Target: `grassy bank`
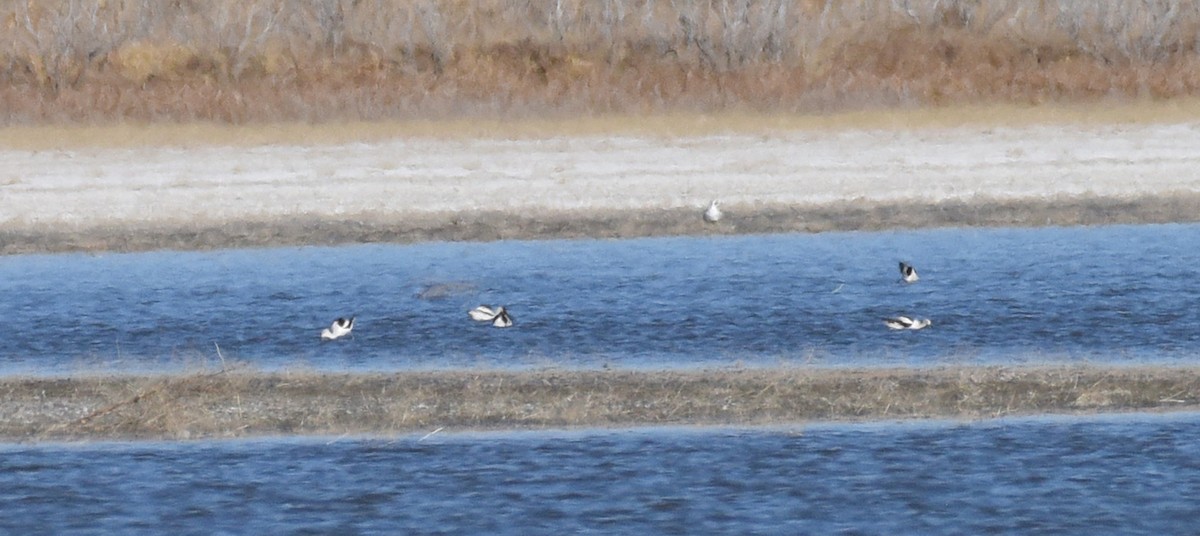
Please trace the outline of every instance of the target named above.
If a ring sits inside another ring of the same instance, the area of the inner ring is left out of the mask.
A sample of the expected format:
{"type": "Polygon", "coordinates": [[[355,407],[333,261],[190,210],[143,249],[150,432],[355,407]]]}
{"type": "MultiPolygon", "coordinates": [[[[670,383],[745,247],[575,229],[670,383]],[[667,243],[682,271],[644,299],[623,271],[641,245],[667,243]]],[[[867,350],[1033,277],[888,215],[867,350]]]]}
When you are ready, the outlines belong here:
{"type": "Polygon", "coordinates": [[[328,1],[220,0],[163,4],[138,0],[57,0],[42,2],[8,2],[0,5],[0,26],[9,37],[0,46],[0,124],[93,123],[144,121],[243,123],[288,121],[319,122],[414,118],[578,116],[595,114],[735,110],[805,113],[987,102],[1040,103],[1192,96],[1200,89],[1200,57],[1195,36],[1200,20],[1197,4],[1180,0],[1090,2],[1077,0],[911,0],[888,2],[872,0],[560,0],[546,3],[511,0],[328,1]]]}
{"type": "Polygon", "coordinates": [[[568,118],[473,119],[340,121],[332,123],[279,122],[234,125],[214,122],[14,125],[0,127],[0,148],[27,151],[138,148],[146,147],[189,148],[210,146],[253,147],[272,145],[315,146],[374,142],[406,138],[451,140],[478,139],[539,139],[586,136],[641,136],[664,139],[735,134],[767,135],[778,132],[904,131],[909,132],[964,127],[1017,128],[1041,125],[1135,125],[1189,122],[1200,119],[1200,97],[1160,100],[1142,99],[1124,102],[1020,104],[997,103],[941,106],[930,108],[893,108],[818,114],[733,112],[594,115],[568,118]]]}
{"type": "Polygon", "coordinates": [[[428,241],[487,241],[507,239],[607,238],[933,228],[938,227],[1017,227],[1194,222],[1200,219],[1200,193],[1181,192],[1167,195],[1148,195],[1127,199],[1065,196],[1035,199],[884,203],[858,200],[817,205],[725,205],[726,216],[716,225],[705,225],[700,219],[700,209],[595,210],[527,211],[519,213],[483,211],[414,216],[402,214],[367,214],[349,218],[312,216],[280,218],[262,221],[190,222],[185,225],[153,224],[108,225],[65,230],[44,227],[0,227],[0,255],[60,252],[122,252],[166,249],[197,250],[224,248],[347,244],[352,243],[412,243],[428,241]]]}
{"type": "Polygon", "coordinates": [[[463,371],[341,374],[231,370],[160,376],[105,376],[58,379],[0,378],[0,439],[22,441],[104,439],[192,439],[275,435],[390,434],[428,431],[660,425],[762,425],[830,421],[939,418],[976,419],[1012,415],[1197,409],[1200,399],[1200,369],[1081,366],[1061,367],[965,367],[925,369],[807,369],[799,367],[694,371],[592,371],[546,370],[525,372],[463,371]]]}

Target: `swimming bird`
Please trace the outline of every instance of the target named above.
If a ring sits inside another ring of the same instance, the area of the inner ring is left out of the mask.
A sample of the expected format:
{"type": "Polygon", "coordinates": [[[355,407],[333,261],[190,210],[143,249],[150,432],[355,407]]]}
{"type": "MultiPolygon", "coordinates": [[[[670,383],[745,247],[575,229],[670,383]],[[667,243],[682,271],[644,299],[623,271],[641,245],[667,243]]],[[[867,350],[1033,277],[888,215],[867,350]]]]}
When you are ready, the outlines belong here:
{"type": "Polygon", "coordinates": [[[705,211],[703,217],[706,222],[714,223],[720,220],[722,216],[722,212],[719,208],[719,201],[713,200],[705,211]]]}
{"type": "Polygon", "coordinates": [[[494,327],[503,328],[511,327],[514,324],[512,318],[503,306],[493,309],[489,306],[481,305],[468,312],[471,319],[482,322],[491,322],[494,327]]]}
{"type": "Polygon", "coordinates": [[[883,321],[888,328],[894,330],[920,330],[932,324],[931,319],[915,319],[905,316],[895,316],[897,317],[884,318],[883,321]]]}
{"type": "Polygon", "coordinates": [[[914,267],[906,262],[900,261],[899,264],[899,270],[901,274],[903,283],[913,283],[919,280],[919,277],[914,267]]]}
{"type": "Polygon", "coordinates": [[[321,340],[333,340],[341,337],[350,334],[354,325],[355,317],[346,318],[338,317],[329,328],[324,329],[321,333],[321,340]]]}

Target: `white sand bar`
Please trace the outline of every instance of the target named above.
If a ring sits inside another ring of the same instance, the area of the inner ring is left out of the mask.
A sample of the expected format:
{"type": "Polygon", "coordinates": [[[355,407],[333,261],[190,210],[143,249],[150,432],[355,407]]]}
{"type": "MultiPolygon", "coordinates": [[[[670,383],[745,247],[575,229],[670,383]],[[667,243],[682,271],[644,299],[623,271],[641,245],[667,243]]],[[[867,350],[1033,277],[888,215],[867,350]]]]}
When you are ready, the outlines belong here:
{"type": "Polygon", "coordinates": [[[662,136],[578,136],[541,139],[449,138],[420,137],[338,145],[93,148],[36,151],[0,148],[0,228],[77,228],[82,226],[260,220],[297,215],[343,218],[363,214],[400,216],[482,210],[513,212],[702,207],[716,197],[726,206],[750,207],[760,204],[818,205],[843,200],[912,201],[1030,199],[1063,195],[1117,197],[1200,191],[1200,123],[1159,124],[944,128],[940,129],[794,131],[671,138],[662,136]]]}

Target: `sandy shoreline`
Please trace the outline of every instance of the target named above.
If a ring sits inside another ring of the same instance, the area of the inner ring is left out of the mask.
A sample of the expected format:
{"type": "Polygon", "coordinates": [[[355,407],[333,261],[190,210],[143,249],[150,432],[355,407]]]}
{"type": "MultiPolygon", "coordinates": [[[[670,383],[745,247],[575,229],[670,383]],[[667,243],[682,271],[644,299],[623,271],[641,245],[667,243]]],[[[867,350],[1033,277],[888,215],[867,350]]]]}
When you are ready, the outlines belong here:
{"type": "Polygon", "coordinates": [[[633,209],[597,211],[543,211],[519,214],[494,211],[430,214],[415,217],[396,217],[380,214],[364,215],[354,218],[316,217],[181,224],[112,224],[67,231],[42,228],[0,228],[0,255],[69,252],[126,252],[156,250],[204,250],[226,248],[383,243],[401,244],[431,241],[486,241],[514,239],[629,238],[663,236],[754,234],[799,232],[860,231],[946,227],[1016,227],[1180,223],[1200,221],[1200,194],[1187,192],[1170,195],[1147,195],[1127,198],[1077,197],[991,201],[894,202],[890,203],[848,202],[811,206],[765,205],[725,205],[723,220],[715,224],[703,223],[697,209],[633,209]]]}
{"type": "Polygon", "coordinates": [[[1195,411],[1200,405],[1200,369],[1191,367],[1049,366],[997,367],[964,366],[937,368],[808,369],[800,367],[684,371],[548,370],[521,372],[475,371],[440,371],[350,374],[233,370],[145,376],[127,375],[66,378],[0,378],[0,440],[10,441],[166,439],[170,440],[285,435],[388,435],[435,431],[684,425],[791,425],[812,422],[928,419],[983,419],[1014,415],[1149,411],[1195,411]]]}
{"type": "Polygon", "coordinates": [[[1169,124],[981,126],[913,129],[741,130],[726,134],[671,135],[629,134],[548,135],[528,137],[407,137],[343,143],[51,148],[0,147],[0,253],[207,248],[280,245],[556,237],[616,237],[718,233],[749,233],[990,225],[1061,225],[1195,221],[1200,210],[1200,124],[1169,124]],[[718,226],[703,226],[698,214],[710,199],[721,199],[730,216],[718,226]]]}

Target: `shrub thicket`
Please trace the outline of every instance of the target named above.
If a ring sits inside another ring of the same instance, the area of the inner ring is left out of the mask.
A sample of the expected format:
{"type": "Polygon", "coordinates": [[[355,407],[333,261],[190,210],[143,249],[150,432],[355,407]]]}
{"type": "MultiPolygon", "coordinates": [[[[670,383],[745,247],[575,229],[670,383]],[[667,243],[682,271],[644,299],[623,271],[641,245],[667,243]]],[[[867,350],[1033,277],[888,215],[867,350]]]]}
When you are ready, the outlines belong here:
{"type": "Polygon", "coordinates": [[[1200,3],[1180,0],[548,0],[53,0],[0,3],[0,27],[9,39],[0,40],[0,124],[142,121],[320,121],[397,118],[494,117],[734,110],[807,113],[856,108],[939,105],[951,103],[1073,101],[1103,98],[1164,98],[1195,94],[1200,86],[1200,3]]]}

